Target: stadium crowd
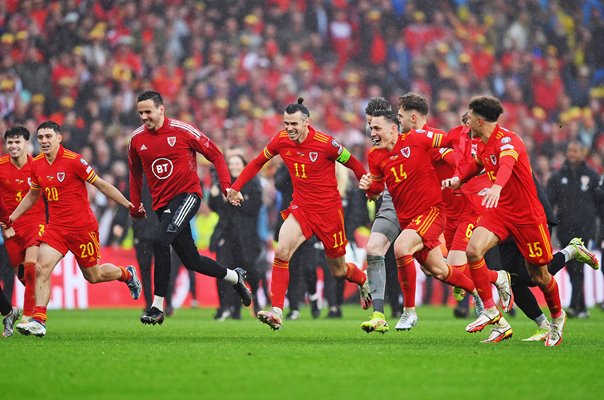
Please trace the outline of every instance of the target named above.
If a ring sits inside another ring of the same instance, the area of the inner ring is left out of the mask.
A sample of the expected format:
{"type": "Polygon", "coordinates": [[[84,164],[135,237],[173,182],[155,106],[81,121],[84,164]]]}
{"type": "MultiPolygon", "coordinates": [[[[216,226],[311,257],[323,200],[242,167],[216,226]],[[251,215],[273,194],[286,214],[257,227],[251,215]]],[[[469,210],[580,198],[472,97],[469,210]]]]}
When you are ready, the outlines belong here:
{"type": "MultiPolygon", "coordinates": [[[[149,87],[161,92],[173,117],[196,125],[226,152],[237,147],[248,160],[281,128],[283,107],[302,95],[312,111],[313,126],[334,136],[363,161],[369,144],[365,136],[364,108],[372,96],[385,96],[395,105],[399,96],[411,90],[427,97],[431,107],[429,125],[447,130],[457,125],[472,95],[489,93],[501,99],[505,110],[500,124],[520,134],[529,150],[536,175],[543,184],[564,164],[566,145],[572,140],[579,140],[589,148],[588,165],[601,175],[604,171],[604,9],[603,1],[498,0],[488,1],[466,0],[224,0],[220,1],[152,0],[128,1],[120,0],[86,1],[0,0],[0,132],[19,123],[34,132],[39,123],[50,118],[63,126],[65,147],[82,154],[103,178],[125,192],[128,186],[127,148],[131,133],[140,123],[135,107],[136,94],[149,87]]],[[[93,192],[95,211],[101,223],[101,244],[120,244],[125,236],[121,221],[114,219],[114,206],[102,196],[93,192]]],[[[272,176],[277,167],[264,170],[265,202],[272,206],[275,192],[272,176]]],[[[212,181],[208,162],[199,171],[206,191],[212,181]]],[[[211,210],[203,205],[199,218],[206,219],[211,210]]],[[[269,215],[270,226],[274,226],[277,211],[269,215]]],[[[200,241],[209,242],[210,231],[200,241]]]]}

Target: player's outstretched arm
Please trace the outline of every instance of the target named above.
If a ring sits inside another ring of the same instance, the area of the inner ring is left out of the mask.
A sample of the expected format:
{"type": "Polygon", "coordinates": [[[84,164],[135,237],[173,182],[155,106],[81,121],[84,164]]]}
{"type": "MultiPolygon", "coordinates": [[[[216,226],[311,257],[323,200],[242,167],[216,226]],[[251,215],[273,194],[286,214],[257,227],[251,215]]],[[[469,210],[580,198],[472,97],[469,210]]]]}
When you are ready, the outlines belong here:
{"type": "Polygon", "coordinates": [[[361,179],[367,172],[361,162],[351,154],[346,148],[342,147],[342,151],[336,160],[337,161],[348,168],[353,171],[357,179],[360,181],[361,179]]]}
{"type": "Polygon", "coordinates": [[[130,201],[126,199],[120,191],[112,185],[101,178],[97,176],[97,179],[91,184],[94,186],[106,196],[110,199],[127,208],[130,209],[134,208],[134,206],[130,201]]]}
{"type": "Polygon", "coordinates": [[[30,189],[26,195],[21,201],[17,207],[10,216],[8,221],[10,225],[26,212],[38,201],[41,196],[41,189],[30,188],[30,189]]]}

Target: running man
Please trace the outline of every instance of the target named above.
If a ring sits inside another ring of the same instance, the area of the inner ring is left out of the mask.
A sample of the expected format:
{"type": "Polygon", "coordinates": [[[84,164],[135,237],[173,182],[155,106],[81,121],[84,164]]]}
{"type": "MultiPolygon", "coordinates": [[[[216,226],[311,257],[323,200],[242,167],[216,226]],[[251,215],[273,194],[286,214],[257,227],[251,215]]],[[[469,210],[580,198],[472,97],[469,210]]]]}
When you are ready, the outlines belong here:
{"type": "MultiPolygon", "coordinates": [[[[22,322],[30,322],[35,304],[35,285],[36,265],[38,254],[38,240],[43,234],[45,227],[45,206],[43,202],[35,202],[37,203],[14,224],[15,236],[9,240],[5,241],[5,245],[9,258],[10,263],[19,279],[25,287],[22,322]]],[[[30,142],[30,133],[28,129],[22,126],[15,126],[8,129],[4,135],[6,147],[8,153],[0,158],[0,186],[1,196],[8,209],[8,213],[13,212],[29,190],[29,184],[31,176],[31,169],[33,157],[28,153],[30,142]]]]}
{"type": "Polygon", "coordinates": [[[446,136],[441,133],[431,131],[415,130],[399,134],[399,118],[390,111],[377,111],[373,116],[371,123],[371,138],[374,146],[370,151],[368,157],[370,173],[362,177],[359,187],[367,192],[369,199],[376,199],[382,192],[385,186],[389,187],[402,231],[394,243],[394,251],[399,272],[404,268],[415,268],[414,256],[433,277],[453,286],[459,286],[471,293],[475,291],[472,281],[459,270],[453,268],[445,262],[440,247],[439,237],[444,228],[445,217],[442,211],[442,196],[439,182],[431,162],[433,156],[431,149],[449,146],[446,136]]]}
{"type": "Polygon", "coordinates": [[[348,242],[345,232],[342,205],[335,174],[335,162],[339,162],[353,171],[359,180],[366,172],[360,161],[355,158],[340,144],[330,136],[315,130],[310,124],[310,114],[301,97],[297,102],[287,106],[284,113],[284,121],[285,129],[276,134],[260,154],[246,166],[232,186],[227,196],[233,205],[240,205],[243,199],[240,190],[247,182],[259,172],[262,166],[276,155],[280,155],[288,169],[292,179],[293,189],[293,199],[288,208],[280,213],[285,221],[279,231],[279,238],[273,263],[271,289],[272,309],[258,312],[258,319],[276,331],[282,327],[284,301],[289,281],[289,262],[293,254],[300,245],[314,234],[323,243],[331,274],[335,277],[344,278],[359,285],[362,309],[367,309],[372,305],[366,275],[354,264],[345,262],[346,246],[348,242]]]}
{"type": "Polygon", "coordinates": [[[551,329],[545,342],[545,346],[558,346],[561,342],[566,316],[561,304],[557,282],[547,269],[547,265],[552,259],[551,241],[544,210],[538,198],[526,149],[521,139],[517,134],[498,125],[497,120],[504,110],[499,99],[489,96],[478,96],[471,100],[469,106],[469,124],[473,134],[481,140],[477,152],[475,168],[462,177],[454,177],[443,182],[445,187],[458,188],[461,183],[484,167],[492,185],[484,191],[483,204],[486,209],[472,235],[466,251],[473,279],[485,307],[484,312],[473,322],[466,327],[466,331],[471,332],[481,331],[486,325],[498,323],[502,315],[493,302],[484,254],[490,249],[511,236],[524,256],[529,275],[543,293],[552,317],[551,329]]]}
{"type": "Polygon", "coordinates": [[[152,90],[146,90],[137,97],[137,111],[143,124],[133,132],[129,148],[130,188],[131,199],[135,207],[131,209],[131,217],[136,218],[144,217],[146,213],[141,202],[141,191],[143,172],[147,179],[151,193],[153,209],[158,216],[159,224],[153,235],[153,241],[155,258],[154,281],[154,297],[152,305],[140,318],[143,324],[162,324],[164,320],[164,300],[167,294],[171,267],[170,246],[174,249],[185,267],[196,272],[223,280],[231,284],[245,306],[251,305],[251,295],[245,284],[246,271],[241,268],[229,269],[210,258],[199,254],[192,236],[190,221],[196,215],[201,203],[202,192],[199,178],[197,174],[197,153],[201,154],[215,165],[223,195],[230,186],[230,175],[225,161],[220,150],[208,137],[190,124],[166,117],[164,104],[160,93],[152,90]]]}
{"type": "Polygon", "coordinates": [[[99,264],[100,254],[98,235],[98,223],[90,207],[86,183],[93,185],[108,198],[125,207],[132,208],[132,204],[116,188],[99,177],[90,165],[79,154],[66,149],[61,144],[62,136],[60,127],[55,121],[44,121],[37,129],[37,138],[42,152],[32,160],[30,189],[9,218],[9,223],[14,223],[38,202],[43,193],[48,203],[48,224],[41,238],[38,239],[39,247],[38,260],[39,268],[36,275],[35,305],[31,321],[17,325],[17,329],[21,334],[41,337],[46,335],[47,308],[51,295],[50,277],[55,267],[69,250],[73,253],[85,279],[92,284],[117,280],[126,283],[133,299],[138,299],[141,291],[141,285],[134,266],[121,267],[110,263],[99,264]]]}

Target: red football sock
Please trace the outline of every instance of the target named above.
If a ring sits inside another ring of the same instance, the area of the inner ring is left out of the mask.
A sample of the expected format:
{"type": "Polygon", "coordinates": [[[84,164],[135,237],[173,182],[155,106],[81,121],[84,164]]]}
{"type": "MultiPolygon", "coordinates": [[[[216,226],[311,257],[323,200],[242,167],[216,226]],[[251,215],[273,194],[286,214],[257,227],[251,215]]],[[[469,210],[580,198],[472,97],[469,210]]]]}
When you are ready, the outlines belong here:
{"type": "Polygon", "coordinates": [[[32,316],[35,305],[35,292],[36,264],[33,262],[27,262],[23,264],[24,268],[24,277],[25,285],[24,300],[23,315],[28,316],[32,316]]]}
{"type": "Polygon", "coordinates": [[[493,299],[490,279],[488,269],[485,261],[483,257],[477,262],[469,262],[469,268],[472,276],[472,280],[477,291],[486,309],[494,307],[495,303],[493,299]]]}
{"type": "Polygon", "coordinates": [[[399,283],[403,293],[403,306],[406,308],[410,308],[415,307],[416,283],[416,269],[414,259],[412,255],[406,255],[395,259],[398,270],[398,275],[399,283]]]}
{"type": "Polygon", "coordinates": [[[490,283],[494,285],[498,277],[498,275],[497,271],[489,269],[487,268],[490,283]]]}
{"type": "Polygon", "coordinates": [[[355,283],[360,286],[364,285],[365,281],[366,281],[367,277],[364,272],[353,263],[346,263],[347,269],[345,279],[348,281],[355,283]]]}
{"type": "Polygon", "coordinates": [[[561,301],[559,293],[559,289],[555,278],[551,275],[551,280],[545,289],[541,289],[551,314],[551,318],[556,318],[560,317],[562,311],[561,301]]]}
{"type": "Polygon", "coordinates": [[[466,263],[462,265],[452,265],[453,268],[457,269],[470,279],[472,279],[472,276],[469,267],[467,263],[466,263]]]}
{"type": "Polygon", "coordinates": [[[46,316],[47,311],[47,307],[41,306],[35,306],[32,315],[33,319],[43,324],[45,324],[47,320],[47,314],[46,316]]]}
{"type": "Polygon", "coordinates": [[[284,308],[284,301],[289,282],[289,262],[275,257],[273,263],[271,285],[271,300],[272,306],[282,309],[284,308]]]}
{"type": "MultiPolygon", "coordinates": [[[[449,272],[447,276],[443,282],[455,287],[460,287],[465,290],[469,293],[472,293],[475,289],[473,281],[463,273],[461,268],[455,268],[449,265],[447,265],[449,272]]],[[[467,264],[463,264],[465,265],[461,267],[466,267],[467,264]]]]}
{"type": "Polygon", "coordinates": [[[132,275],[126,268],[121,266],[117,266],[121,271],[121,277],[117,279],[122,282],[129,282],[132,277],[132,275]]]}

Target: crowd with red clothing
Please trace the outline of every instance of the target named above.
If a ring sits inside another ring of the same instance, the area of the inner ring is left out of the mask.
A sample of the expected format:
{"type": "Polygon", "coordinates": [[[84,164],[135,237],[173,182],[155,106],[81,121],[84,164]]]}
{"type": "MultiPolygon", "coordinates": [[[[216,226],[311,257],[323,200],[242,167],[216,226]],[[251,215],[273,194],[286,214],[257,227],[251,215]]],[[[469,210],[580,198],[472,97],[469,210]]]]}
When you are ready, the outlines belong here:
{"type": "Polygon", "coordinates": [[[490,93],[503,100],[505,111],[502,123],[524,136],[539,176],[545,179],[563,162],[563,148],[570,139],[579,138],[591,148],[589,164],[601,174],[604,149],[602,122],[604,87],[604,7],[601,1],[517,1],[473,2],[461,0],[439,1],[317,0],[219,1],[187,2],[182,0],[131,2],[8,0],[0,10],[0,58],[0,132],[10,125],[23,124],[31,129],[47,117],[60,123],[69,135],[66,145],[91,157],[92,163],[107,144],[112,158],[124,161],[126,133],[139,124],[133,108],[135,93],[150,86],[162,93],[177,118],[196,124],[223,148],[243,145],[253,155],[280,123],[280,105],[291,103],[301,93],[313,107],[315,125],[342,140],[347,146],[363,145],[363,110],[369,98],[379,94],[391,99],[411,89],[427,96],[434,111],[431,126],[453,127],[472,93],[490,93]]]}

